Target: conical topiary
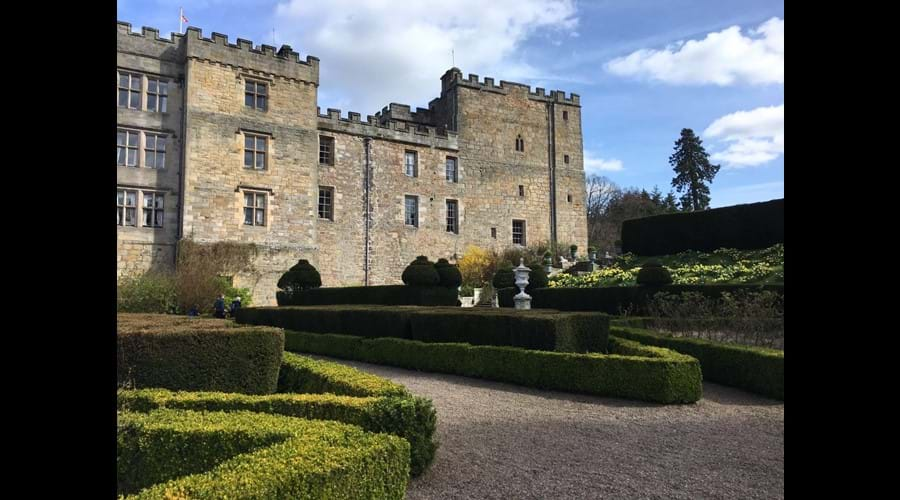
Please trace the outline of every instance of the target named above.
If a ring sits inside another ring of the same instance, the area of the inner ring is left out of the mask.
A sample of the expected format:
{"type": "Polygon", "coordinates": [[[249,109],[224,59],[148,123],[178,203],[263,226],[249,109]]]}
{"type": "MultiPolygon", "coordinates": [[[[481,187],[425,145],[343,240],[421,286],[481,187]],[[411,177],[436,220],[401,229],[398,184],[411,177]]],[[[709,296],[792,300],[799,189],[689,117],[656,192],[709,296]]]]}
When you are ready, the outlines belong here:
{"type": "Polygon", "coordinates": [[[651,261],[644,264],[639,271],[637,275],[636,280],[639,285],[644,285],[657,286],[671,284],[673,280],[669,271],[667,268],[663,267],[661,263],[655,261],[651,261]]]}
{"type": "Polygon", "coordinates": [[[541,288],[545,288],[550,284],[544,266],[537,264],[527,266],[532,270],[529,274],[529,283],[526,289],[526,293],[531,294],[533,289],[541,288]]]}
{"type": "Polygon", "coordinates": [[[436,286],[440,281],[440,277],[433,262],[428,261],[427,256],[419,256],[402,272],[402,280],[406,285],[417,286],[436,286]]]}
{"type": "Polygon", "coordinates": [[[456,288],[460,286],[462,282],[462,276],[457,266],[449,263],[446,259],[442,258],[437,261],[434,266],[439,276],[439,285],[443,287],[452,288],[456,288]]]}
{"type": "Polygon", "coordinates": [[[292,293],[297,291],[321,287],[321,278],[319,272],[305,259],[300,259],[297,264],[292,267],[280,277],[277,283],[278,288],[288,293],[292,293]]]}
{"type": "Polygon", "coordinates": [[[498,290],[504,288],[515,287],[515,274],[510,263],[504,263],[499,268],[493,278],[492,283],[493,287],[498,290]]]}

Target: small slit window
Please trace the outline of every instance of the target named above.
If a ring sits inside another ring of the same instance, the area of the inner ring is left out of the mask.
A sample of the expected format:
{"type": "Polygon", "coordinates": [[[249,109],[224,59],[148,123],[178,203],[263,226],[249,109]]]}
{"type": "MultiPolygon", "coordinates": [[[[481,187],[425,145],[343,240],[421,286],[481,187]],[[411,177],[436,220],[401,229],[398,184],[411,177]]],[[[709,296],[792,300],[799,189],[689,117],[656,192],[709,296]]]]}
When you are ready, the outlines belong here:
{"type": "Polygon", "coordinates": [[[524,152],[524,140],[521,135],[517,135],[515,147],[516,147],[516,151],[523,152],[524,152]]]}

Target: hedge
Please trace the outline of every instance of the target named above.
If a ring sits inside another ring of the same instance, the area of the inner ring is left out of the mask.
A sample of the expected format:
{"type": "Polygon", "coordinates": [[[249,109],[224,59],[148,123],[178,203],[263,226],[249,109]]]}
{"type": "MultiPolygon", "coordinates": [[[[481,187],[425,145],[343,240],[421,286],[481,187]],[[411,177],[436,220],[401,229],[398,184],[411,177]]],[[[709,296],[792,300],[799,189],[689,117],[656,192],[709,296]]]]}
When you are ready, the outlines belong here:
{"type": "Polygon", "coordinates": [[[436,424],[436,414],[430,400],[414,396],[366,397],[341,396],[332,394],[277,394],[260,396],[212,392],[173,392],[163,389],[147,389],[143,390],[119,390],[117,396],[118,410],[144,412],[162,408],[201,411],[248,411],[319,420],[332,420],[360,426],[367,431],[392,434],[406,439],[410,444],[410,472],[413,477],[424,472],[432,461],[437,445],[434,439],[436,424]]]}
{"type": "Polygon", "coordinates": [[[607,343],[609,319],[606,315],[597,313],[561,313],[557,311],[504,311],[499,309],[354,306],[321,306],[315,307],[242,308],[237,315],[238,323],[277,326],[292,330],[322,333],[339,333],[370,338],[391,337],[428,342],[458,342],[480,345],[511,346],[532,349],[565,352],[603,352],[607,343]]]}
{"type": "Polygon", "coordinates": [[[685,212],[659,215],[624,221],[622,227],[622,251],[644,256],[675,254],[689,250],[709,252],[721,248],[750,249],[766,248],[779,243],[784,243],[784,198],[766,202],[738,205],[694,212],[685,212]]]}
{"type": "Polygon", "coordinates": [[[454,374],[511,383],[536,388],[632,399],[663,403],[690,403],[700,399],[702,390],[700,367],[696,359],[665,349],[641,345],[628,340],[610,337],[608,348],[611,354],[580,354],[530,350],[510,347],[480,346],[458,343],[430,343],[394,338],[366,338],[355,336],[287,331],[285,349],[425,371],[454,374]]]}
{"type": "Polygon", "coordinates": [[[409,442],[391,434],[372,434],[352,425],[249,412],[201,412],[161,409],[145,413],[119,412],[118,417],[117,448],[117,492],[130,498],[149,499],[178,498],[384,498],[403,499],[409,472],[409,442]]]}
{"type": "Polygon", "coordinates": [[[407,390],[402,386],[383,378],[363,372],[352,367],[330,362],[317,360],[287,352],[285,351],[278,380],[278,391],[282,393],[328,393],[338,395],[365,397],[400,396],[409,396],[407,390]]]}
{"type": "Polygon", "coordinates": [[[664,347],[692,357],[699,360],[704,379],[725,385],[739,388],[779,400],[784,400],[784,352],[779,350],[730,344],[699,339],[671,337],[638,328],[619,326],[614,326],[610,329],[614,335],[649,345],[664,347]]]}
{"type": "MultiPolygon", "coordinates": [[[[620,314],[626,310],[631,314],[645,314],[647,306],[655,294],[661,292],[672,294],[679,294],[689,292],[699,293],[709,298],[719,298],[725,291],[730,293],[772,291],[783,298],[784,285],[722,284],[699,285],[630,286],[587,288],[542,288],[531,291],[533,309],[551,309],[563,311],[596,311],[611,314],[620,314]]],[[[498,292],[500,308],[515,307],[512,298],[517,291],[513,289],[503,289],[498,292]]]]}
{"type": "Polygon", "coordinates": [[[281,292],[276,293],[277,302],[279,306],[295,305],[300,306],[354,304],[395,305],[446,306],[458,306],[458,293],[456,288],[449,288],[441,286],[423,286],[387,285],[385,286],[351,287],[317,288],[300,291],[295,291],[292,295],[281,292]]]}
{"type": "Polygon", "coordinates": [[[117,322],[117,385],[137,388],[158,387],[176,390],[198,390],[262,394],[271,393],[276,390],[284,343],[284,334],[281,329],[259,326],[239,327],[227,321],[151,314],[119,314],[117,322]]]}

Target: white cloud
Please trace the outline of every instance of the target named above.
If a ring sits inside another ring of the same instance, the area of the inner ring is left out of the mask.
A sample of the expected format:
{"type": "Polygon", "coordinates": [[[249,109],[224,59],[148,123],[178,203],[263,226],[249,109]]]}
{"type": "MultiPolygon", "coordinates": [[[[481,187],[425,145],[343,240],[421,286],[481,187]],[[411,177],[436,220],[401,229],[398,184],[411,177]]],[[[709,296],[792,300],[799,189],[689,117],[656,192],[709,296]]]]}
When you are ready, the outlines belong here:
{"type": "Polygon", "coordinates": [[[640,49],[626,56],[614,59],[605,65],[607,71],[619,76],[634,77],[660,81],[673,84],[712,84],[724,86],[740,83],[753,84],[784,83],[784,20],[776,17],[767,21],[754,30],[749,30],[748,36],[743,35],[739,26],[733,26],[718,32],[709,33],[704,39],[674,42],[662,50],[640,49]]]}
{"type": "Polygon", "coordinates": [[[622,161],[617,159],[607,159],[601,158],[591,151],[585,149],[584,166],[586,174],[588,174],[609,171],[621,171],[624,169],[622,161]]]}
{"type": "Polygon", "coordinates": [[[501,0],[486,2],[479,0],[396,2],[384,0],[337,0],[329,2],[312,2],[304,0],[290,0],[277,5],[275,20],[280,39],[290,40],[295,51],[320,57],[320,86],[333,94],[343,94],[350,100],[353,110],[364,114],[372,114],[391,101],[424,107],[440,93],[440,76],[452,66],[451,50],[455,51],[455,65],[466,72],[513,81],[541,77],[540,72],[516,57],[517,48],[538,30],[556,30],[573,29],[577,24],[573,0],[501,0]]]}
{"type": "Polygon", "coordinates": [[[740,111],[726,115],[716,120],[704,131],[703,136],[708,139],[713,139],[726,149],[711,153],[710,157],[715,162],[721,161],[728,167],[743,167],[759,165],[771,161],[784,153],[784,104],[778,106],[762,107],[747,111],[740,111]]]}

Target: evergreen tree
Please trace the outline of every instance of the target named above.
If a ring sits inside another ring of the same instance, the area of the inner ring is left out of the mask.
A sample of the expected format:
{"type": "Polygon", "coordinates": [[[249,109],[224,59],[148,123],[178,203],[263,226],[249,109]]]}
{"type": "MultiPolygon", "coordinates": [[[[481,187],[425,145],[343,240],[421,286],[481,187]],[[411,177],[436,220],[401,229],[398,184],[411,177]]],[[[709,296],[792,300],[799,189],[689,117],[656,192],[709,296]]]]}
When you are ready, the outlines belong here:
{"type": "Polygon", "coordinates": [[[704,210],[708,208],[710,199],[707,183],[711,183],[719,170],[721,165],[711,165],[708,159],[708,155],[702,145],[702,140],[690,129],[682,129],[680,138],[675,144],[675,151],[668,161],[676,173],[672,181],[672,185],[679,193],[683,193],[681,197],[681,209],[685,211],[693,211],[704,210]]]}
{"type": "Polygon", "coordinates": [[[673,191],[670,190],[663,201],[662,204],[665,208],[667,212],[677,212],[679,209],[677,200],[673,191]]]}

